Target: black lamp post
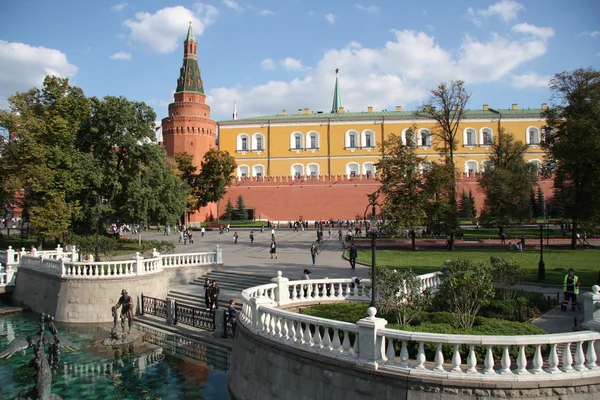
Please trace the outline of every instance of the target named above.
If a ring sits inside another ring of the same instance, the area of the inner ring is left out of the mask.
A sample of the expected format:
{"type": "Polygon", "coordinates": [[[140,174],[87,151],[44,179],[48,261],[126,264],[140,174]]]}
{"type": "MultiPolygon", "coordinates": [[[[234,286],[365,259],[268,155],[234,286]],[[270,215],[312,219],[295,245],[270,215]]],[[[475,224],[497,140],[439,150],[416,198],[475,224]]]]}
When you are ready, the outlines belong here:
{"type": "Polygon", "coordinates": [[[370,307],[376,307],[376,287],[375,283],[376,271],[376,240],[379,232],[375,229],[377,224],[377,218],[376,207],[380,207],[379,208],[381,212],[381,205],[377,201],[377,195],[378,194],[374,193],[368,196],[369,202],[365,210],[364,217],[365,222],[367,220],[367,216],[370,207],[371,213],[369,217],[370,225],[367,235],[371,238],[372,259],[371,262],[371,300],[370,307]]]}
{"type": "Polygon", "coordinates": [[[538,266],[538,280],[544,280],[545,278],[545,264],[543,258],[543,224],[540,224],[540,260],[538,266]]]}

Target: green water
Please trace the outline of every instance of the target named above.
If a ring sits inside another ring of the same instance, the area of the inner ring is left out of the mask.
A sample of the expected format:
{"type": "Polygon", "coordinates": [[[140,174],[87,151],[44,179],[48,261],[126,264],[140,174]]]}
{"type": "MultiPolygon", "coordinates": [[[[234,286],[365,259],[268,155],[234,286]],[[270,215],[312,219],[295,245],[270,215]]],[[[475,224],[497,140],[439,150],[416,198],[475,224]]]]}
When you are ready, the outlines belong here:
{"type": "MultiPolygon", "coordinates": [[[[100,399],[104,400],[123,399],[183,399],[230,400],[226,382],[228,363],[228,354],[199,344],[180,339],[151,329],[143,329],[144,340],[140,339],[129,345],[119,348],[104,347],[100,343],[107,335],[109,327],[105,325],[78,325],[56,324],[60,333],[81,346],[79,350],[71,352],[61,351],[60,364],[53,376],[52,392],[66,399],[100,399]]],[[[31,348],[23,356],[20,352],[8,360],[0,360],[0,399],[12,399],[32,388],[34,369],[28,365],[33,356],[33,352],[31,348]]],[[[0,317],[0,349],[4,349],[15,336],[21,334],[35,334],[39,326],[39,315],[27,313],[0,317]]]]}

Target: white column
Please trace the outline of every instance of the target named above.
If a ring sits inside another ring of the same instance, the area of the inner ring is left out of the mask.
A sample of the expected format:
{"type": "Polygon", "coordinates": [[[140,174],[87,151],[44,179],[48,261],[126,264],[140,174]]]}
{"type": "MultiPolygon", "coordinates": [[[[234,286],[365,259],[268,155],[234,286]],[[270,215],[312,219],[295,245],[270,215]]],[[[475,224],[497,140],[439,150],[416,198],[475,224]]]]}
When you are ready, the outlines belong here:
{"type": "Polygon", "coordinates": [[[584,323],[581,325],[585,328],[589,329],[600,330],[600,286],[594,285],[592,288],[592,293],[588,292],[583,294],[584,323]]]}
{"type": "Polygon", "coordinates": [[[135,264],[135,274],[138,275],[142,274],[145,272],[143,263],[144,257],[138,252],[136,252],[136,256],[132,259],[136,261],[135,264]]]}
{"type": "Polygon", "coordinates": [[[275,301],[280,307],[291,302],[289,295],[289,288],[288,284],[289,280],[288,278],[282,277],[282,271],[277,271],[277,277],[271,279],[271,282],[278,284],[275,294],[275,301]]]}
{"type": "Polygon", "coordinates": [[[217,244],[217,246],[215,250],[216,258],[216,264],[218,265],[222,265],[223,263],[223,250],[217,244]]]}
{"type": "Polygon", "coordinates": [[[270,300],[266,297],[260,297],[258,298],[254,297],[250,299],[250,305],[252,320],[252,327],[259,330],[261,324],[259,310],[261,305],[265,305],[272,304],[270,300]]]}
{"type": "Polygon", "coordinates": [[[375,317],[377,310],[373,307],[369,307],[367,311],[369,316],[358,321],[357,324],[359,328],[359,352],[358,365],[373,369],[378,369],[378,364],[383,362],[383,355],[385,351],[383,338],[377,335],[378,330],[385,328],[388,322],[384,319],[375,317]]]}
{"type": "Polygon", "coordinates": [[[57,244],[56,251],[57,255],[57,259],[61,259],[63,256],[63,248],[59,245],[61,244],[57,244]]]}

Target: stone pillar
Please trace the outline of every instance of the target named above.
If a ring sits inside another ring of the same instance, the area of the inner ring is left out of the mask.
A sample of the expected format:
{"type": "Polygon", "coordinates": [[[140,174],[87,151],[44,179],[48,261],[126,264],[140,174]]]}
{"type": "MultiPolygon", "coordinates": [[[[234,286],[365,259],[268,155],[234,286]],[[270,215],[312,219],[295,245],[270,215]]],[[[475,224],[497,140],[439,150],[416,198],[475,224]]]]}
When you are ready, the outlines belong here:
{"type": "Polygon", "coordinates": [[[583,300],[584,322],[582,326],[588,329],[592,329],[600,331],[600,286],[596,285],[592,286],[592,291],[582,294],[583,300]]]}
{"type": "Polygon", "coordinates": [[[215,328],[213,332],[213,337],[218,338],[223,338],[225,335],[225,314],[224,310],[220,309],[216,309],[214,318],[215,324],[215,328]]]}
{"type": "Polygon", "coordinates": [[[288,278],[282,277],[282,271],[277,271],[277,277],[271,279],[271,282],[278,284],[275,296],[275,300],[280,307],[283,305],[287,304],[291,301],[289,297],[289,288],[288,284],[289,280],[288,278]]]}
{"type": "MultiPolygon", "coordinates": [[[[74,262],[80,261],[79,260],[79,251],[75,245],[73,245],[72,252],[71,260],[74,262]]],[[[96,260],[94,259],[94,261],[98,261],[96,260]]]]}
{"type": "Polygon", "coordinates": [[[222,265],[223,263],[223,250],[217,245],[216,250],[215,248],[216,258],[216,264],[218,265],[222,265]]]}
{"type": "Polygon", "coordinates": [[[176,324],[175,313],[175,304],[176,304],[175,300],[167,298],[166,309],[167,316],[166,321],[167,325],[174,325],[176,324]]]}
{"type": "Polygon", "coordinates": [[[250,304],[252,320],[252,327],[259,330],[260,324],[260,314],[259,310],[261,305],[272,304],[270,299],[267,297],[256,298],[254,297],[250,299],[250,304]]]}
{"type": "Polygon", "coordinates": [[[377,336],[378,330],[383,328],[387,325],[387,321],[384,319],[375,317],[377,310],[373,307],[369,307],[367,311],[369,315],[369,317],[361,319],[356,323],[359,327],[359,352],[358,365],[373,369],[377,369],[380,362],[383,361],[382,356],[385,352],[385,346],[384,339],[377,336]]]}
{"type": "Polygon", "coordinates": [[[61,244],[57,244],[56,251],[57,255],[57,259],[61,259],[63,256],[63,248],[59,245],[61,244]]]}
{"type": "Polygon", "coordinates": [[[144,257],[138,252],[136,252],[136,256],[132,259],[136,261],[134,274],[139,275],[144,273],[145,272],[143,263],[144,257]]]}

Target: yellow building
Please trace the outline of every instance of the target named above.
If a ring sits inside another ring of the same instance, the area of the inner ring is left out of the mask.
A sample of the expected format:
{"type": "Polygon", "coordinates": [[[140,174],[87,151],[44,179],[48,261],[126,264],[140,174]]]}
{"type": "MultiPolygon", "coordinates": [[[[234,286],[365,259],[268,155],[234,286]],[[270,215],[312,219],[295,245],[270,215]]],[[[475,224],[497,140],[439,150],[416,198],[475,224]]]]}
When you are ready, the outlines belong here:
{"type": "MultiPolygon", "coordinates": [[[[371,106],[362,112],[345,112],[341,102],[337,70],[332,111],[328,113],[310,111],[307,107],[294,113],[284,111],[277,115],[228,120],[219,122],[219,148],[228,151],[235,156],[238,166],[237,177],[289,176],[293,179],[306,176],[316,180],[320,175],[371,176],[376,173],[375,166],[381,156],[381,143],[392,134],[401,135],[404,143],[415,126],[414,139],[418,148],[418,153],[434,162],[440,157],[432,146],[431,130],[435,121],[415,117],[414,111],[403,111],[399,105],[395,111],[375,112],[371,106]]],[[[493,109],[484,104],[480,110],[468,110],[459,129],[459,145],[454,157],[457,168],[468,176],[473,176],[485,169],[491,142],[501,127],[519,140],[529,144],[526,160],[541,164],[545,152],[539,146],[545,121],[540,115],[547,105],[543,103],[539,109],[520,109],[516,103],[509,109],[493,109]]]]}

